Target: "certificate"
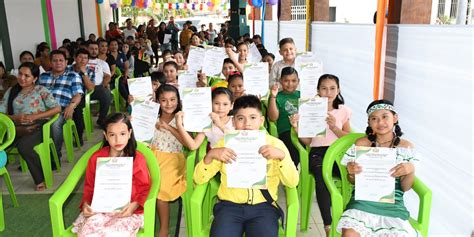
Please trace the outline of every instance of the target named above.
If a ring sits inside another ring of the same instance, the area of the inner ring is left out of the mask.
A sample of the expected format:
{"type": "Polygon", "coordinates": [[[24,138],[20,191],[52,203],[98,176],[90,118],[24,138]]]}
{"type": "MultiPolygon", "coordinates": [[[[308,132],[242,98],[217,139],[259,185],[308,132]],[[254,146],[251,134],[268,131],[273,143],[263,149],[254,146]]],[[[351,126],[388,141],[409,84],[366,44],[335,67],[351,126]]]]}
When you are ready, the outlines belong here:
{"type": "Polygon", "coordinates": [[[197,76],[197,74],[189,71],[179,71],[178,74],[178,87],[181,98],[183,94],[184,93],[182,93],[185,88],[196,88],[197,76]]]}
{"type": "Polygon", "coordinates": [[[183,114],[184,112],[183,124],[186,131],[195,132],[202,132],[206,129],[211,129],[212,121],[210,117],[212,110],[211,87],[202,87],[200,88],[188,88],[183,90],[183,114]]]}
{"type": "Polygon", "coordinates": [[[261,62],[253,64],[246,64],[244,67],[244,73],[243,73],[245,93],[262,97],[266,97],[269,92],[269,78],[268,63],[264,62],[261,62]]]}
{"type": "Polygon", "coordinates": [[[155,125],[157,120],[160,106],[159,104],[152,101],[146,100],[135,99],[132,103],[132,115],[131,113],[132,118],[131,123],[133,128],[133,132],[136,140],[146,143],[150,144],[153,138],[155,129],[155,125]]]}
{"type": "Polygon", "coordinates": [[[132,186],[133,162],[133,157],[110,157],[100,158],[97,159],[94,187],[94,192],[91,207],[94,212],[101,212],[105,213],[119,211],[125,206],[130,203],[131,198],[132,186]]]}
{"type": "Polygon", "coordinates": [[[141,77],[137,78],[127,79],[130,95],[132,95],[135,99],[138,98],[146,98],[148,99],[152,97],[153,91],[152,86],[151,77],[141,77]]]}
{"type": "Polygon", "coordinates": [[[302,65],[312,64],[317,65],[321,68],[321,72],[323,67],[323,62],[312,52],[300,52],[302,53],[297,53],[297,55],[295,61],[295,68],[296,68],[298,72],[300,72],[302,65]]]}
{"type": "Polygon", "coordinates": [[[316,96],[317,94],[317,87],[318,81],[320,77],[323,73],[322,67],[320,64],[316,63],[306,63],[308,64],[304,64],[300,65],[300,69],[298,71],[299,76],[300,80],[299,87],[300,85],[300,93],[301,98],[312,98],[316,96]]]}
{"type": "Polygon", "coordinates": [[[258,49],[254,43],[253,43],[249,45],[249,53],[248,62],[252,63],[256,63],[261,62],[262,58],[262,57],[258,49]]]}
{"type": "Polygon", "coordinates": [[[356,161],[362,168],[362,173],[355,175],[355,200],[361,200],[388,203],[395,203],[395,178],[391,176],[389,170],[396,165],[396,155],[397,157],[396,149],[392,148],[368,147],[356,147],[356,161]]]}
{"type": "Polygon", "coordinates": [[[168,44],[170,41],[172,37],[172,34],[165,34],[164,37],[163,44],[168,44]]]}
{"type": "Polygon", "coordinates": [[[202,69],[203,64],[206,50],[203,48],[192,46],[191,45],[187,59],[188,71],[196,73],[197,72],[202,69]]]}
{"type": "Polygon", "coordinates": [[[325,137],[327,129],[327,124],[326,120],[328,111],[328,97],[314,97],[316,98],[304,99],[299,99],[299,106],[298,111],[299,115],[298,128],[298,137],[314,137],[318,136],[325,137]]]}
{"type": "Polygon", "coordinates": [[[266,132],[261,130],[234,130],[232,131],[226,131],[224,137],[225,147],[233,150],[236,154],[236,160],[229,164],[225,164],[227,173],[227,188],[244,188],[267,189],[267,160],[258,152],[260,148],[266,144],[266,132]]]}
{"type": "Polygon", "coordinates": [[[206,50],[202,69],[202,72],[206,74],[206,76],[213,76],[220,75],[220,74],[222,70],[222,65],[224,60],[227,56],[227,55],[224,48],[220,47],[210,47],[206,50]]]}

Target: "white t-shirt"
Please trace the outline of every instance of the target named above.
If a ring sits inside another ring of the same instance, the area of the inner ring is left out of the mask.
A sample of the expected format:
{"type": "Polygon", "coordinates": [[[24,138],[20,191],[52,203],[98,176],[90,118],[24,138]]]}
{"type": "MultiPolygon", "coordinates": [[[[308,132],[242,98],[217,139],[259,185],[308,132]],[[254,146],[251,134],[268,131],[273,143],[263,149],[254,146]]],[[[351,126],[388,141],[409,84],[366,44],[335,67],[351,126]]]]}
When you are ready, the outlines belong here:
{"type": "Polygon", "coordinates": [[[124,39],[127,39],[128,36],[132,36],[135,40],[135,35],[137,32],[134,28],[130,29],[130,30],[126,28],[122,30],[122,31],[124,35],[124,39]]]}
{"type": "Polygon", "coordinates": [[[95,72],[95,77],[90,79],[94,82],[95,85],[101,85],[103,81],[104,75],[104,74],[111,75],[110,69],[108,64],[103,60],[97,58],[95,59],[90,59],[87,65],[87,66],[95,72]]]}

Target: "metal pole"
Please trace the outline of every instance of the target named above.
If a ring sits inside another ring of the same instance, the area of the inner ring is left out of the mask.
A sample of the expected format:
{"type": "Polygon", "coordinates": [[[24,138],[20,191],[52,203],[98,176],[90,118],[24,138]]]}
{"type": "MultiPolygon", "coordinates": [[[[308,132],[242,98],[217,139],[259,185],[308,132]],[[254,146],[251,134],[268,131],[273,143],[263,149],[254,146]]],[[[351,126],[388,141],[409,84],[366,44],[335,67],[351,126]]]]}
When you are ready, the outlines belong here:
{"type": "Polygon", "coordinates": [[[381,63],[383,43],[383,38],[385,23],[385,17],[387,0],[378,0],[377,8],[376,29],[375,47],[374,64],[374,77],[373,94],[374,100],[378,100],[380,97],[380,85],[381,63]]]}
{"type": "Polygon", "coordinates": [[[458,3],[457,10],[457,15],[456,24],[458,24],[465,25],[466,23],[467,8],[468,2],[467,0],[458,0],[457,5],[458,3]]]}

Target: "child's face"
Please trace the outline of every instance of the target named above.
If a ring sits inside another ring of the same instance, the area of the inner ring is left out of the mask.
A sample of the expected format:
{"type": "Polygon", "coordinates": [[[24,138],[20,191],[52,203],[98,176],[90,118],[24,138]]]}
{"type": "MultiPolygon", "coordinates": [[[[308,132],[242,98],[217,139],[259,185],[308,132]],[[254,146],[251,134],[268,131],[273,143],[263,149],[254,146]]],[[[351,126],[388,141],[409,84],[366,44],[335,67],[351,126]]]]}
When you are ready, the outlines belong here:
{"type": "Polygon", "coordinates": [[[233,119],[233,124],[236,130],[259,130],[264,121],[264,118],[259,110],[255,108],[249,108],[243,108],[236,110],[233,119]]]}
{"type": "Polygon", "coordinates": [[[243,80],[239,78],[234,80],[228,85],[228,89],[232,92],[235,98],[235,99],[243,95],[244,89],[243,80]]]}
{"type": "Polygon", "coordinates": [[[387,110],[377,110],[373,112],[373,113],[369,115],[368,122],[369,126],[371,127],[375,134],[380,135],[385,135],[389,133],[392,133],[393,131],[394,124],[398,121],[398,116],[393,114],[391,111],[387,110]]]}
{"type": "Polygon", "coordinates": [[[115,123],[112,123],[107,125],[106,132],[103,133],[110,146],[112,150],[119,152],[121,152],[125,147],[128,143],[129,138],[130,140],[131,133],[132,131],[128,129],[127,125],[123,122],[119,122],[115,123]]]}
{"type": "Polygon", "coordinates": [[[198,36],[194,35],[193,37],[192,35],[191,41],[191,45],[196,46],[198,46],[200,44],[200,40],[198,36]]]}
{"type": "Polygon", "coordinates": [[[152,86],[153,92],[156,92],[158,88],[161,84],[160,85],[159,81],[152,81],[152,86]]]}
{"type": "Polygon", "coordinates": [[[247,45],[241,45],[238,47],[239,59],[246,59],[248,55],[248,49],[247,45]]]}
{"type": "Polygon", "coordinates": [[[167,53],[163,55],[163,59],[165,63],[166,62],[172,59],[172,54],[171,53],[167,53]]]}
{"type": "Polygon", "coordinates": [[[21,63],[30,62],[34,62],[34,61],[33,57],[29,54],[25,54],[21,57],[20,61],[21,63]]]}
{"type": "Polygon", "coordinates": [[[234,65],[235,64],[229,63],[227,63],[223,65],[222,70],[222,74],[226,77],[224,78],[228,78],[230,72],[235,71],[236,71],[236,69],[234,65]]]}
{"type": "Polygon", "coordinates": [[[184,65],[185,63],[185,61],[183,55],[180,53],[176,53],[174,56],[174,58],[177,64],[180,65],[184,65]]]}
{"type": "Polygon", "coordinates": [[[225,43],[225,48],[228,48],[233,49],[234,45],[230,43],[225,43]]]}
{"type": "Polygon", "coordinates": [[[178,103],[178,101],[177,96],[175,92],[167,91],[165,92],[164,92],[159,96],[158,101],[160,105],[160,109],[163,113],[168,114],[174,114],[172,113],[176,110],[178,103]]]}
{"type": "Polygon", "coordinates": [[[216,96],[215,97],[212,102],[212,111],[217,114],[220,116],[218,117],[223,117],[227,116],[230,110],[231,110],[232,104],[227,94],[220,94],[216,96]]]}
{"type": "Polygon", "coordinates": [[[292,74],[284,76],[283,76],[280,81],[280,82],[282,86],[282,90],[285,92],[293,92],[297,89],[299,82],[299,80],[296,74],[292,74]]]}
{"type": "Polygon", "coordinates": [[[163,68],[163,73],[164,73],[167,80],[167,83],[175,83],[177,78],[177,72],[176,68],[171,65],[169,65],[163,68]]]}
{"type": "Polygon", "coordinates": [[[283,59],[288,61],[289,60],[294,60],[296,56],[296,48],[294,44],[290,43],[286,43],[280,48],[279,52],[283,59]]]}
{"type": "Polygon", "coordinates": [[[123,53],[126,54],[128,53],[129,49],[129,45],[127,44],[123,44],[122,49],[123,53]]]}
{"type": "Polygon", "coordinates": [[[339,93],[339,89],[335,81],[331,79],[326,79],[322,80],[318,89],[318,95],[321,97],[327,97],[328,99],[328,103],[332,104],[332,103],[339,93]]]}

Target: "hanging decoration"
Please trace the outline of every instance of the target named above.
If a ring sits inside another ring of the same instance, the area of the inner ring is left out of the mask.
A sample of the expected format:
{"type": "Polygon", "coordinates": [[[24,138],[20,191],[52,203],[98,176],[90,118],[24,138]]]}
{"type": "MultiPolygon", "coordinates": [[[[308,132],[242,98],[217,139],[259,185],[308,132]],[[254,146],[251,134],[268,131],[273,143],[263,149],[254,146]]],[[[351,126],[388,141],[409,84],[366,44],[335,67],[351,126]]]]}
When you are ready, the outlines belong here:
{"type": "Polygon", "coordinates": [[[202,11],[203,9],[203,4],[201,2],[199,5],[199,10],[202,11]]]}
{"type": "Polygon", "coordinates": [[[110,7],[113,9],[117,9],[120,5],[120,0],[110,0],[110,7]]]}
{"type": "Polygon", "coordinates": [[[98,5],[99,4],[102,4],[104,0],[97,0],[98,5]]]}
{"type": "Polygon", "coordinates": [[[263,3],[263,0],[250,0],[248,1],[252,1],[252,6],[258,8],[262,7],[263,3]]]}
{"type": "Polygon", "coordinates": [[[147,9],[149,5],[149,1],[151,0],[144,0],[143,7],[145,9],[147,9]]]}
{"type": "Polygon", "coordinates": [[[253,7],[253,0],[248,0],[248,5],[252,7],[253,7]]]}
{"type": "Polygon", "coordinates": [[[122,6],[130,6],[132,2],[132,0],[122,0],[122,6]]]}
{"type": "Polygon", "coordinates": [[[195,7],[195,3],[192,3],[191,6],[191,10],[194,10],[192,11],[196,10],[195,7]]]}
{"type": "Polygon", "coordinates": [[[131,0],[131,4],[130,5],[131,7],[135,7],[136,5],[136,0],[131,0]]]}
{"type": "Polygon", "coordinates": [[[187,9],[187,3],[185,2],[183,6],[184,9],[187,9]]]}
{"type": "Polygon", "coordinates": [[[172,10],[172,3],[168,3],[168,10],[172,10]]]}
{"type": "Polygon", "coordinates": [[[272,5],[276,5],[278,2],[278,0],[267,0],[268,4],[272,5]]]}

